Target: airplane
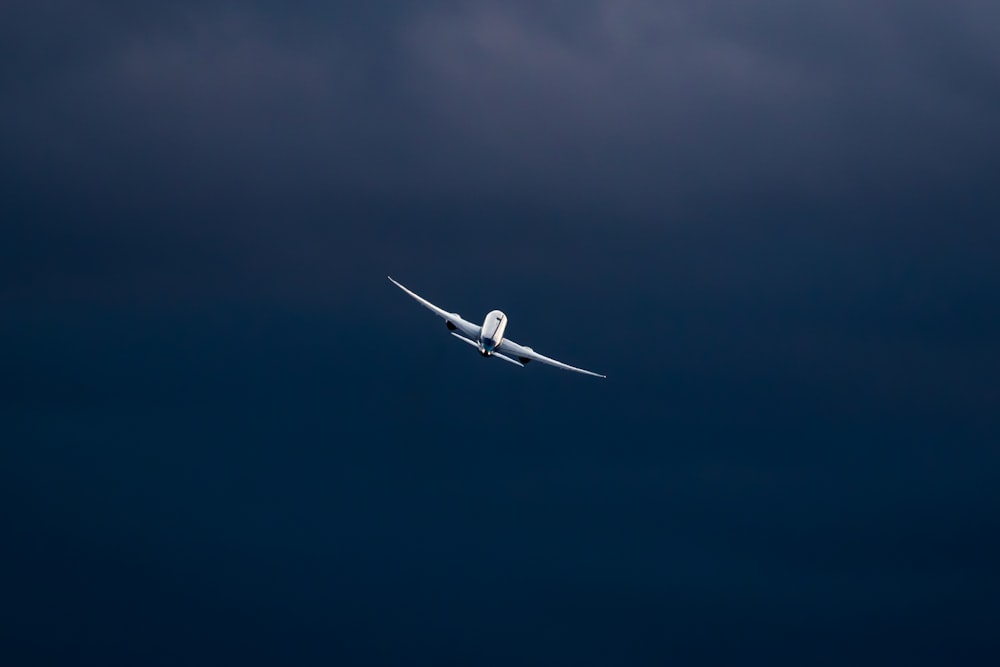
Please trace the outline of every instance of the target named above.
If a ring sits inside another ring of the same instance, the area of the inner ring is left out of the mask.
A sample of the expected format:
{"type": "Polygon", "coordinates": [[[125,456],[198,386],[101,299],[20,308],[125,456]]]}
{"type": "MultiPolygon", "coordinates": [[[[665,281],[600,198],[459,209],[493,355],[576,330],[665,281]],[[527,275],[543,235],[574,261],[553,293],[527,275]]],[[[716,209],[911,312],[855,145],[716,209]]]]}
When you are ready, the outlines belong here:
{"type": "Polygon", "coordinates": [[[478,326],[463,319],[458,314],[445,311],[419,296],[395,280],[391,276],[387,276],[390,281],[422,305],[444,319],[447,327],[453,336],[476,348],[483,357],[496,357],[521,367],[533,360],[559,368],[605,379],[605,375],[568,365],[535,352],[532,348],[517,344],[504,336],[508,318],[501,310],[492,310],[486,316],[482,325],[478,326]]]}

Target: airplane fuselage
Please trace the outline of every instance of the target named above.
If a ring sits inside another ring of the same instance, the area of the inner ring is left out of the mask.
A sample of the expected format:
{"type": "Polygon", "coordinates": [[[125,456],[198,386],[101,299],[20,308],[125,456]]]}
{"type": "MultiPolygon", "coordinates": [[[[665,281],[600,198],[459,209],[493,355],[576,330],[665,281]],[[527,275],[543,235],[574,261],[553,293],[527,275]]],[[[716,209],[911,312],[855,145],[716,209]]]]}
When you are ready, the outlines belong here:
{"type": "Polygon", "coordinates": [[[479,338],[478,345],[479,352],[484,356],[491,356],[502,341],[507,322],[507,317],[501,310],[494,310],[487,314],[482,325],[479,338]]]}

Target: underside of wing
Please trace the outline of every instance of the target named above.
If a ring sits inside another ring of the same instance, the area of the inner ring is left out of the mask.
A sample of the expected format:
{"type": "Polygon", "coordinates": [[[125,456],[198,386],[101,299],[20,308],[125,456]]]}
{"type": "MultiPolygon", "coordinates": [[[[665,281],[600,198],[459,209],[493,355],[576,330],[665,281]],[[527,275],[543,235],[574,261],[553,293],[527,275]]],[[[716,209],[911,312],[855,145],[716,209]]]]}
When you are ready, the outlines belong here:
{"type": "Polygon", "coordinates": [[[480,331],[480,327],[465,320],[456,313],[452,313],[438,307],[410,290],[389,276],[387,276],[390,281],[422,305],[436,314],[445,320],[448,326],[449,330],[458,332],[464,337],[470,339],[474,339],[478,338],[480,331]]]}
{"type": "Polygon", "coordinates": [[[498,350],[504,353],[524,364],[530,361],[536,361],[559,368],[596,377],[605,378],[606,376],[601,374],[569,365],[558,361],[535,352],[532,348],[520,345],[510,340],[505,338],[499,346],[498,350]]]}

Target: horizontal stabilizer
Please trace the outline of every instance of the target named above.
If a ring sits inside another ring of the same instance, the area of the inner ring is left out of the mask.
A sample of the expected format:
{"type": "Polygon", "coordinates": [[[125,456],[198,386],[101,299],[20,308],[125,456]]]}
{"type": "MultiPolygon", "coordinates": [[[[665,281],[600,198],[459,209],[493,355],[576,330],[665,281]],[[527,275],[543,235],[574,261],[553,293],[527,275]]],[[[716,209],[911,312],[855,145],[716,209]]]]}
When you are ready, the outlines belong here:
{"type": "Polygon", "coordinates": [[[523,368],[523,364],[520,362],[512,358],[498,352],[493,352],[491,356],[493,356],[523,368]]]}
{"type": "Polygon", "coordinates": [[[463,336],[458,333],[453,331],[451,334],[460,340],[474,347],[478,347],[477,343],[463,336]]]}

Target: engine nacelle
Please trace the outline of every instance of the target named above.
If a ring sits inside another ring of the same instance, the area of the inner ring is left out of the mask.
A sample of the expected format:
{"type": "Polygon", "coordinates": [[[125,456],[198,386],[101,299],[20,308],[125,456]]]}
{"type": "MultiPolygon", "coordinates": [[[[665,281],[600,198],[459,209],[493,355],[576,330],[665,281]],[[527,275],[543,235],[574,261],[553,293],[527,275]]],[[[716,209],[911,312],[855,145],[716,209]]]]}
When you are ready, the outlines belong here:
{"type": "Polygon", "coordinates": [[[446,327],[447,327],[449,331],[455,331],[457,328],[457,326],[449,320],[446,320],[446,327]]]}

